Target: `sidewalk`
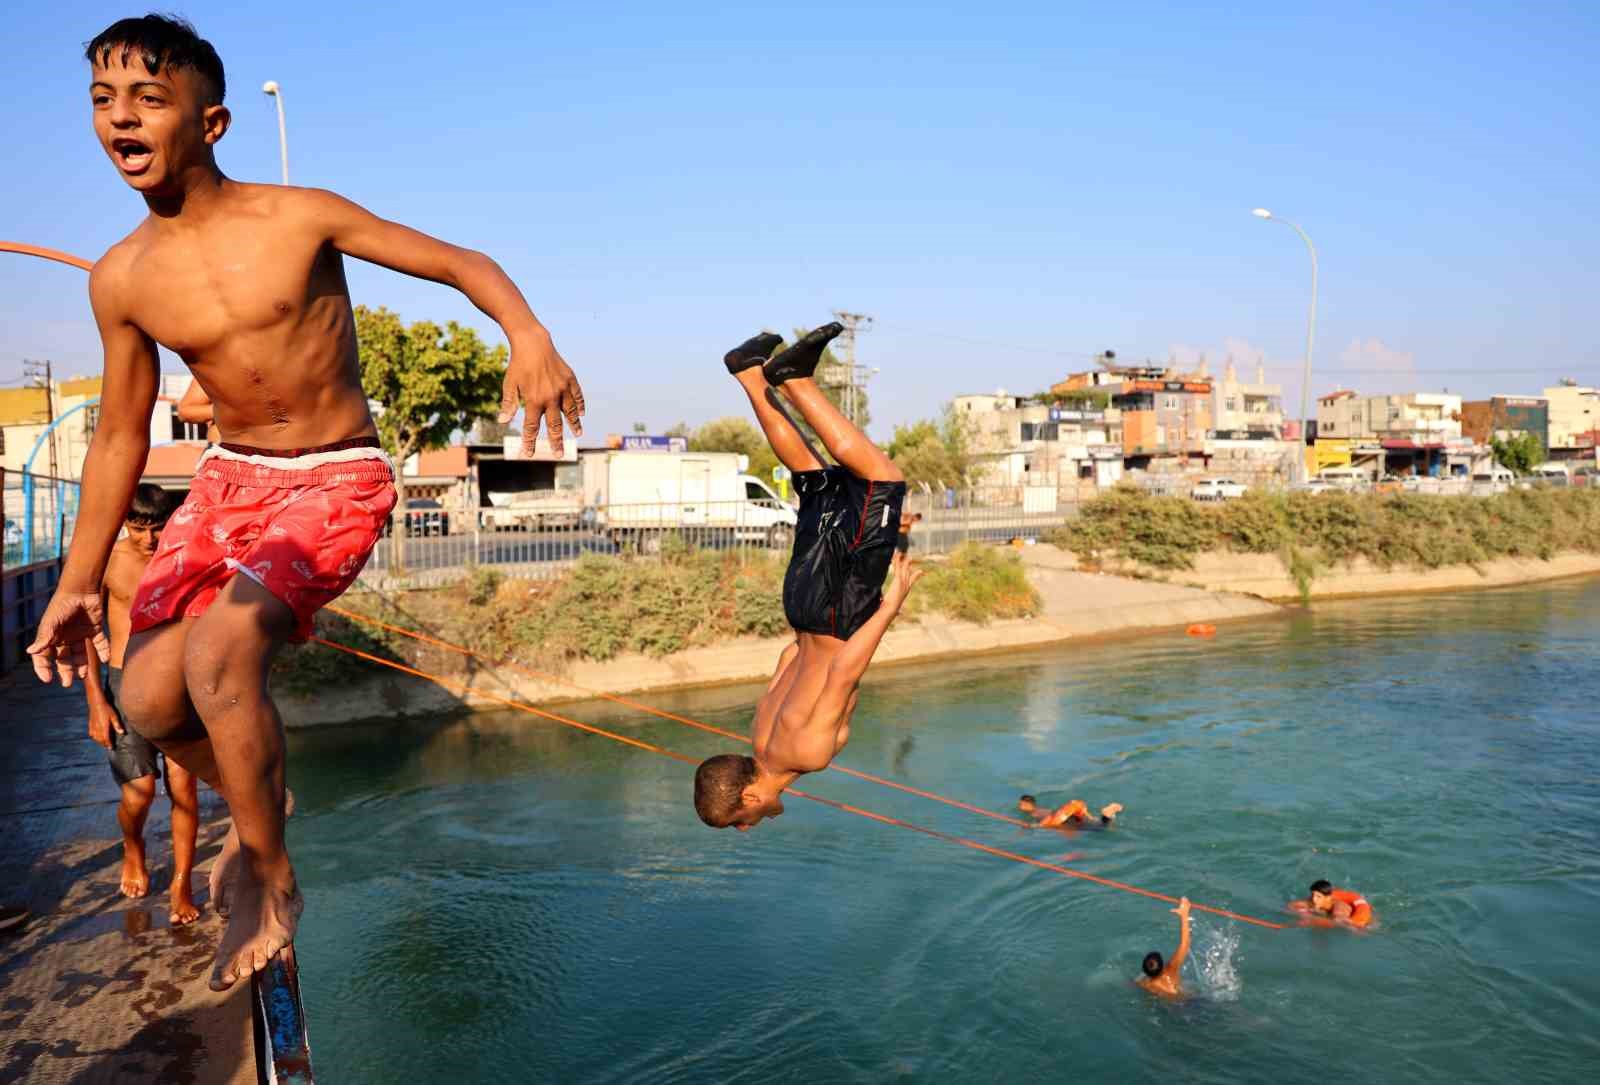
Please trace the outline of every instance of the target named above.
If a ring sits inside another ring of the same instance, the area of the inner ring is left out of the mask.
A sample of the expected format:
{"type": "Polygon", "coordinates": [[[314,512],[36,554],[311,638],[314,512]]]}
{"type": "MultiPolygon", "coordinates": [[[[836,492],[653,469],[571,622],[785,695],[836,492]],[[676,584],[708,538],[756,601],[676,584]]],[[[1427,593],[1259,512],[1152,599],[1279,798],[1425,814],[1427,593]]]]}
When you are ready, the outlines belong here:
{"type": "Polygon", "coordinates": [[[27,906],[34,914],[20,934],[0,937],[0,1082],[141,1083],[145,1082],[254,1083],[247,983],[222,996],[209,991],[205,982],[221,923],[204,902],[205,877],[225,830],[222,802],[203,787],[196,891],[202,918],[186,928],[170,929],[166,907],[171,865],[169,806],[162,791],[145,829],[153,892],[135,902],[117,894],[122,849],[114,812],[118,794],[101,749],[87,739],[82,688],[43,687],[26,669],[15,669],[0,683],[0,904],[27,906]]]}

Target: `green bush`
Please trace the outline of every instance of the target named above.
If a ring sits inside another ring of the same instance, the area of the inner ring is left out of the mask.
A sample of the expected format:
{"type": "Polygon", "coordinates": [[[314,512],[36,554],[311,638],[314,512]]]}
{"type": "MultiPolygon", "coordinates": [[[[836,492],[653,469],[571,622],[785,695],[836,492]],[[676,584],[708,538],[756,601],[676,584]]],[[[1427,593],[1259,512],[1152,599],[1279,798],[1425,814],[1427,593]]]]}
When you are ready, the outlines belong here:
{"type": "Polygon", "coordinates": [[[1428,568],[1477,563],[1501,557],[1551,557],[1563,551],[1600,552],[1600,491],[1569,489],[1516,490],[1488,497],[1406,494],[1296,493],[1285,495],[1254,493],[1235,501],[1205,507],[1185,498],[1153,496],[1131,488],[1120,488],[1086,505],[1079,519],[1053,535],[1052,540],[1093,563],[1113,557],[1163,569],[1190,568],[1195,554],[1212,549],[1278,554],[1306,592],[1314,570],[1361,557],[1383,567],[1400,565],[1428,568]]]}
{"type": "Polygon", "coordinates": [[[1019,556],[1007,549],[968,543],[954,551],[947,562],[926,565],[927,571],[908,598],[907,611],[911,613],[935,611],[963,620],[981,623],[997,618],[1029,617],[1037,613],[1040,605],[1039,595],[1029,582],[1019,556]]]}

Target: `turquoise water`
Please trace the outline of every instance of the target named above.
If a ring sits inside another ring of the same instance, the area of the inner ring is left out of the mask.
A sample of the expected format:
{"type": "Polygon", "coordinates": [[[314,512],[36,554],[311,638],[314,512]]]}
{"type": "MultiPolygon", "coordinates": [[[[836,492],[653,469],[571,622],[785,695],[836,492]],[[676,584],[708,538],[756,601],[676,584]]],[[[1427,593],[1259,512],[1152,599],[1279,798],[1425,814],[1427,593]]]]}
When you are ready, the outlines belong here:
{"type": "MultiPolygon", "coordinates": [[[[299,944],[318,1075],[334,1082],[537,1082],[1264,1081],[1329,1074],[1350,1082],[1580,1080],[1600,1067],[1600,582],[1327,605],[1293,618],[1225,627],[1213,641],[1162,636],[869,674],[845,763],[1001,810],[1021,792],[1127,806],[1113,833],[1028,832],[830,772],[805,784],[816,792],[1042,858],[1097,874],[1273,919],[1318,876],[1366,893],[1380,916],[1374,933],[1262,929],[1200,914],[1184,1004],[1158,1003],[1130,984],[1144,952],[1174,949],[1177,923],[1165,904],[1005,861],[796,799],[782,819],[744,835],[701,828],[689,807],[689,767],[521,715],[488,715],[440,726],[345,730],[295,740],[290,772],[301,805],[290,835],[308,906],[299,944]]],[[[700,756],[723,747],[718,739],[605,704],[587,704],[571,714],[700,756]]],[[[742,730],[756,687],[656,699],[661,705],[742,730]]]]}

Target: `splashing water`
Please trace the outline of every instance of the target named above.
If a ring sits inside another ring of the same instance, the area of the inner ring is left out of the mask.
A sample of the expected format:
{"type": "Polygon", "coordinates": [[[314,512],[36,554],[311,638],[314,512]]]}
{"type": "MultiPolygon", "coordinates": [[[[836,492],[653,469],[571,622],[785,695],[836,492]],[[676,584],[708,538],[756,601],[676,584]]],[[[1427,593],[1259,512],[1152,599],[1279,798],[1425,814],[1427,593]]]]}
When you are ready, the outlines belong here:
{"type": "Polygon", "coordinates": [[[1237,970],[1240,933],[1237,926],[1231,926],[1208,928],[1192,958],[1200,978],[1196,988],[1203,997],[1216,1001],[1236,1001],[1243,986],[1237,970]]]}

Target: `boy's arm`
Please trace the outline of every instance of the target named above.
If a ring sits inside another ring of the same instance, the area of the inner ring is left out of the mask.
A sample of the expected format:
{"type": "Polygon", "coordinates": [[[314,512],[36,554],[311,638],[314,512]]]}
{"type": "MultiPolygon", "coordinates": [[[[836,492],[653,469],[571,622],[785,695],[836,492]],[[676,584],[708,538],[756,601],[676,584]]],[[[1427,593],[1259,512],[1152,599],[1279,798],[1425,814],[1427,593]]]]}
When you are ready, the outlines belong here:
{"type": "Polygon", "coordinates": [[[104,346],[104,370],[98,422],[83,468],[80,505],[72,542],[57,588],[40,621],[37,636],[28,649],[38,679],[48,683],[53,675],[69,687],[74,676],[84,677],[88,669],[87,641],[101,661],[109,657],[109,644],[104,633],[101,588],[106,565],[148,454],[150,417],[156,400],[159,370],[156,344],[128,319],[126,287],[113,263],[114,252],[97,264],[90,277],[91,301],[104,346]]]}
{"type": "Polygon", "coordinates": [[[511,360],[503,388],[500,422],[509,422],[520,402],[527,408],[523,429],[523,455],[533,453],[542,418],[548,428],[551,447],[557,454],[563,450],[563,414],[577,436],[582,434],[583,394],[575,376],[555,348],[548,331],[534,315],[521,292],[495,261],[482,253],[452,245],[408,227],[379,218],[353,202],[329,192],[306,190],[317,220],[329,241],[342,253],[407,274],[456,287],[501,327],[510,342],[511,360]]]}
{"type": "Polygon", "coordinates": [[[190,384],[176,406],[178,417],[184,422],[198,424],[211,424],[214,420],[214,407],[212,401],[197,380],[191,380],[190,384]]]}
{"type": "Polygon", "coordinates": [[[885,633],[903,606],[911,588],[925,573],[898,551],[892,559],[892,576],[877,610],[857,632],[850,637],[830,665],[827,683],[817,709],[826,714],[835,715],[842,710],[867,669],[885,633]]]}
{"type": "Polygon", "coordinates": [[[1178,908],[1173,910],[1180,918],[1181,933],[1179,946],[1173,956],[1167,963],[1164,972],[1177,976],[1189,952],[1191,936],[1190,927],[1190,903],[1187,897],[1182,897],[1178,908]]]}

